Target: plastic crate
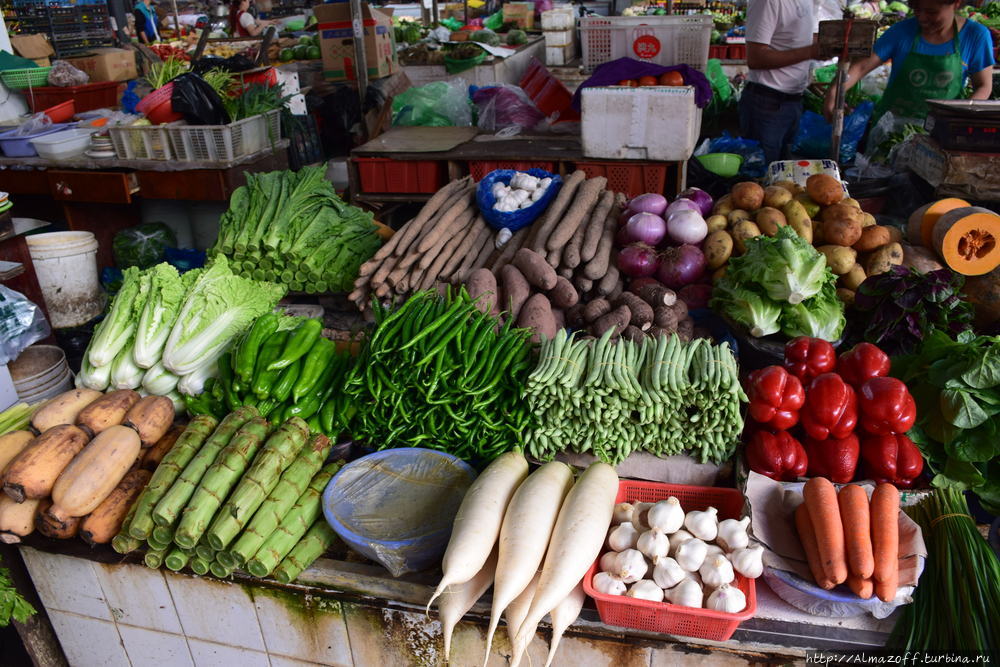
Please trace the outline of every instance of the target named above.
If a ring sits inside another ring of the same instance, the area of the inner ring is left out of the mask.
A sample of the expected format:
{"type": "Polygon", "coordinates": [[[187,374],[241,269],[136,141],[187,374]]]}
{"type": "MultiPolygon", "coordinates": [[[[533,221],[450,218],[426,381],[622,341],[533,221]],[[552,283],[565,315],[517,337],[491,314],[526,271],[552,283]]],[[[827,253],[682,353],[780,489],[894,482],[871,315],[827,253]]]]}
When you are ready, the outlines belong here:
{"type": "Polygon", "coordinates": [[[495,170],[502,169],[507,169],[519,171],[526,171],[533,168],[540,169],[550,173],[556,173],[556,162],[536,161],[470,161],[468,164],[469,172],[473,179],[477,182],[482,180],[486,175],[495,170]]]}
{"type": "Polygon", "coordinates": [[[704,72],[707,62],[713,21],[710,16],[693,15],[687,16],[607,17],[598,16],[581,18],[579,25],[582,43],[582,57],[584,69],[590,70],[604,63],[625,57],[651,62],[664,66],[685,64],[704,72]]]}
{"type": "MultiPolygon", "coordinates": [[[[747,604],[743,612],[729,613],[700,608],[685,607],[665,602],[654,602],[623,596],[603,594],[593,589],[592,580],[599,567],[599,558],[588,571],[583,580],[584,591],[595,601],[601,621],[606,624],[660,633],[719,641],[728,641],[741,622],[752,618],[756,611],[755,581],[738,574],[734,583],[746,596],[747,604]]],[[[672,496],[677,498],[685,512],[705,509],[710,506],[718,508],[720,519],[740,519],[745,499],[737,489],[675,485],[621,479],[616,502],[656,502],[672,496]]]]}
{"type": "Polygon", "coordinates": [[[225,125],[213,126],[168,125],[167,129],[174,158],[179,161],[198,162],[207,162],[230,161],[240,157],[255,154],[276,143],[281,139],[280,110],[275,110],[225,125]]]}
{"type": "Polygon", "coordinates": [[[518,84],[532,100],[542,113],[551,119],[554,115],[558,113],[556,123],[565,122],[574,122],[580,120],[580,113],[571,106],[573,96],[565,85],[554,76],[549,71],[540,61],[533,57],[530,61],[527,69],[518,84]]]}
{"type": "Polygon", "coordinates": [[[387,158],[352,158],[358,169],[361,193],[434,193],[447,183],[447,164],[442,161],[406,161],[387,158]]]}
{"type": "Polygon", "coordinates": [[[584,172],[589,179],[600,176],[607,178],[607,190],[623,193],[630,198],[646,193],[665,193],[668,166],[663,164],[616,162],[576,162],[576,168],[584,172]]]}
{"type": "Polygon", "coordinates": [[[52,67],[38,67],[34,68],[12,69],[0,71],[0,78],[5,86],[13,90],[20,90],[40,86],[45,86],[48,81],[48,74],[52,67]]]}
{"type": "Polygon", "coordinates": [[[141,126],[108,127],[108,132],[114,146],[116,156],[121,159],[171,160],[174,156],[171,149],[170,138],[168,132],[169,125],[147,125],[141,126]]]}
{"type": "Polygon", "coordinates": [[[718,59],[723,60],[728,59],[728,51],[729,47],[726,45],[711,45],[709,48],[709,59],[718,59]]]}
{"type": "Polygon", "coordinates": [[[34,88],[25,94],[31,109],[36,112],[43,110],[69,100],[74,100],[76,113],[103,108],[110,108],[118,106],[119,98],[119,86],[125,85],[118,82],[100,82],[68,87],[49,86],[34,88]]]}

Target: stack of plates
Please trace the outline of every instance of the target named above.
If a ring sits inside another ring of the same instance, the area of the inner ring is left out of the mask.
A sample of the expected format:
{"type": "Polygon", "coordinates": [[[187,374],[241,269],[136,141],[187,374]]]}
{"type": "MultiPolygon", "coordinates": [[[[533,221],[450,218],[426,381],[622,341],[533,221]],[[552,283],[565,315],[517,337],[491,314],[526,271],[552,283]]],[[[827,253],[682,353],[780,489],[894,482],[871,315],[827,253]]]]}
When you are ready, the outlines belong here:
{"type": "Polygon", "coordinates": [[[9,193],[0,191],[0,214],[8,210],[12,207],[12,203],[9,199],[9,193]]]}
{"type": "Polygon", "coordinates": [[[96,133],[91,136],[91,144],[90,148],[85,154],[89,157],[95,159],[103,159],[116,156],[111,139],[107,134],[96,133]]]}
{"type": "Polygon", "coordinates": [[[66,360],[65,354],[61,348],[51,345],[34,345],[25,349],[9,367],[14,386],[20,401],[32,403],[46,399],[71,389],[73,385],[73,377],[66,360]]]}

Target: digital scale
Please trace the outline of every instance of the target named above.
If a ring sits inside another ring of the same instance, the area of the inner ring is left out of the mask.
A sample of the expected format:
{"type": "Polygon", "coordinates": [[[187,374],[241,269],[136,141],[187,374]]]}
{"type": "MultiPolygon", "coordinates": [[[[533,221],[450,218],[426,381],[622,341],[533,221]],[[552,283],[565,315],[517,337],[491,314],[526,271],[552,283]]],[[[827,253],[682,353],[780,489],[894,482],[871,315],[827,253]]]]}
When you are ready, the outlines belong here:
{"type": "Polygon", "coordinates": [[[930,111],[925,122],[925,128],[933,139],[944,149],[972,152],[1000,152],[1000,101],[972,100],[928,100],[930,111]]]}

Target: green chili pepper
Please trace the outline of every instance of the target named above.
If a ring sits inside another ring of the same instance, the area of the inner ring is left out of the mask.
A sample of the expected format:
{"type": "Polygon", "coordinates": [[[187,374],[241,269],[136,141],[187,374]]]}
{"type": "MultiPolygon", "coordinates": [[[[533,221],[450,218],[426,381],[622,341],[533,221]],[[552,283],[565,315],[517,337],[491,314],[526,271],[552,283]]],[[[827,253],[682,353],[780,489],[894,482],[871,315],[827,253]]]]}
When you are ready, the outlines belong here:
{"type": "Polygon", "coordinates": [[[234,366],[235,374],[245,383],[249,383],[253,377],[257,358],[263,342],[277,330],[279,319],[277,314],[270,312],[258,318],[244,338],[237,351],[234,360],[234,366]]]}
{"type": "Polygon", "coordinates": [[[280,353],[289,335],[289,331],[277,331],[269,336],[262,347],[259,353],[251,387],[255,395],[261,398],[268,396],[272,385],[277,379],[279,372],[268,370],[269,365],[280,353]]]}
{"type": "Polygon", "coordinates": [[[307,418],[307,423],[311,431],[315,433],[323,433],[320,418],[318,414],[314,414],[308,420],[307,418]]]}
{"type": "Polygon", "coordinates": [[[280,372],[277,379],[271,388],[270,396],[278,402],[281,403],[286,401],[291,393],[293,387],[299,379],[302,369],[302,360],[297,360],[280,372]]]}
{"type": "Polygon", "coordinates": [[[293,402],[297,402],[312,390],[333,359],[336,352],[334,342],[322,337],[317,339],[301,363],[301,371],[296,374],[297,378],[291,391],[293,402]]]}
{"type": "Polygon", "coordinates": [[[267,367],[268,370],[281,370],[307,354],[322,332],[322,323],[316,319],[307,319],[298,326],[288,338],[281,352],[276,359],[272,360],[267,367]]]}
{"type": "Polygon", "coordinates": [[[324,403],[319,412],[319,418],[322,432],[331,437],[334,437],[334,427],[339,410],[338,399],[334,398],[330,398],[324,403]]]}

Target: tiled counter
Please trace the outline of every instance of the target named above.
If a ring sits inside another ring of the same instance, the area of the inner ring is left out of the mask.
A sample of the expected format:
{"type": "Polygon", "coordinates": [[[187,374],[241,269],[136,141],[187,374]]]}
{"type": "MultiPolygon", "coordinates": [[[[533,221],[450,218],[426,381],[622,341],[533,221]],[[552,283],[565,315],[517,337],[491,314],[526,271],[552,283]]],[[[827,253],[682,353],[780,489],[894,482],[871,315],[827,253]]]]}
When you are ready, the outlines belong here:
{"type": "MultiPolygon", "coordinates": [[[[248,579],[229,581],[150,569],[140,564],[107,562],[24,547],[20,551],[71,667],[157,666],[240,667],[287,667],[320,664],[388,667],[443,664],[440,624],[434,615],[425,618],[422,607],[431,590],[427,576],[393,580],[372,565],[323,560],[299,577],[309,585],[288,586],[248,579]]],[[[886,629],[862,620],[845,620],[824,626],[809,625],[810,617],[794,612],[761,585],[759,591],[761,613],[742,627],[732,641],[723,644],[629,632],[601,625],[591,608],[562,640],[555,665],[598,667],[657,667],[698,661],[700,665],[730,664],[739,665],[767,660],[802,660],[805,646],[881,643],[886,629]]],[[[464,667],[481,665],[489,607],[482,601],[455,631],[451,664],[464,667]]],[[[544,665],[550,631],[543,626],[530,647],[531,665],[544,665]]],[[[507,666],[511,646],[501,625],[489,666],[507,666]]]]}

